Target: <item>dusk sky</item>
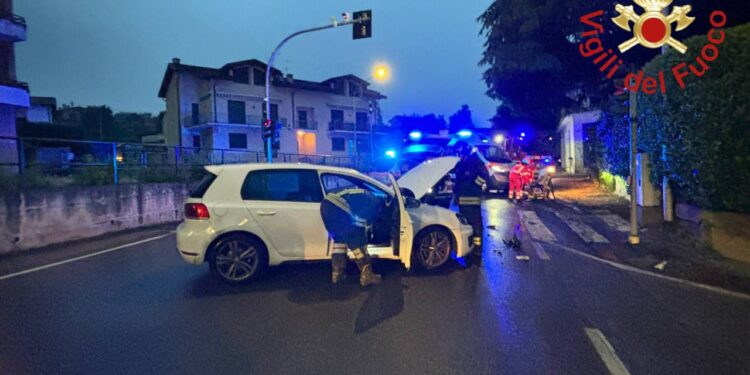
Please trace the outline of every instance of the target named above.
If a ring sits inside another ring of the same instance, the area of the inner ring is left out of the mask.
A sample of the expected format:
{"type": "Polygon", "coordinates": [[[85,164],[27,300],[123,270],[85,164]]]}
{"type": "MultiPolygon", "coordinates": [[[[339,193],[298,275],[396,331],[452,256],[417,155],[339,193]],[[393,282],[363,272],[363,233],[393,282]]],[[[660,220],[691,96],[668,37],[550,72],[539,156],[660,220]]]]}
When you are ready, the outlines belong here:
{"type": "Polygon", "coordinates": [[[476,19],[489,4],[490,0],[450,2],[387,0],[380,1],[282,0],[269,1],[217,0],[16,0],[14,12],[26,18],[29,25],[27,41],[16,45],[18,79],[30,83],[32,96],[56,96],[59,104],[73,102],[78,105],[107,105],[118,111],[158,112],[166,108],[157,93],[166,65],[174,57],[180,57],[185,64],[219,67],[228,62],[252,58],[266,61],[275,45],[285,36],[299,29],[327,24],[332,16],[338,16],[341,12],[372,8],[373,12],[373,38],[353,41],[350,27],[322,31],[298,37],[284,46],[275,66],[301,79],[318,80],[349,73],[369,78],[372,65],[377,61],[385,61],[391,66],[392,77],[389,83],[370,86],[388,96],[382,104],[385,121],[398,114],[425,113],[452,114],[463,104],[469,104],[478,125],[483,126],[494,113],[496,103],[484,95],[486,88],[481,78],[482,68],[476,65],[481,56],[483,42],[476,19]]]}

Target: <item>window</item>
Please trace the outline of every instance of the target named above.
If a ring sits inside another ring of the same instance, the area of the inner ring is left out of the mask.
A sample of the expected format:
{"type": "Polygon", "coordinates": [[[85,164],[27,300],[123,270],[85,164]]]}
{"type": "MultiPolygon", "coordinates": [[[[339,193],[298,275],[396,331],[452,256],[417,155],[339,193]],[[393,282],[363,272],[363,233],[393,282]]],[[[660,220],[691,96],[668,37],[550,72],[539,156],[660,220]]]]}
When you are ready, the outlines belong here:
{"type": "Polygon", "coordinates": [[[332,109],[331,112],[331,123],[334,124],[343,124],[344,120],[344,114],[342,110],[338,110],[332,109]]]}
{"type": "Polygon", "coordinates": [[[230,100],[227,102],[228,108],[228,122],[238,124],[244,124],[246,120],[245,105],[245,101],[238,101],[230,100]]]}
{"type": "Polygon", "coordinates": [[[356,126],[358,131],[369,131],[368,122],[368,116],[366,112],[356,112],[356,126]]]}
{"type": "Polygon", "coordinates": [[[246,84],[249,83],[249,71],[247,67],[242,67],[244,68],[234,68],[233,71],[233,81],[237,83],[242,83],[246,84]]]}
{"type": "Polygon", "coordinates": [[[205,170],[205,174],[195,187],[189,194],[189,198],[203,198],[204,194],[215,180],[217,176],[205,170]]]}
{"type": "Polygon", "coordinates": [[[302,202],[321,202],[323,196],[317,171],[313,170],[294,170],[275,169],[269,170],[253,171],[249,173],[244,182],[241,189],[241,195],[244,200],[283,201],[302,202]]]}
{"type": "Polygon", "coordinates": [[[265,71],[260,69],[254,69],[253,72],[253,83],[256,85],[265,86],[265,71]]]}
{"type": "Polygon", "coordinates": [[[299,110],[298,113],[298,122],[299,128],[305,129],[308,128],[307,114],[307,110],[299,110]]]}
{"type": "Polygon", "coordinates": [[[332,87],[334,94],[339,95],[345,95],[345,88],[344,81],[340,80],[337,80],[332,83],[332,87]]]}
{"type": "Polygon", "coordinates": [[[192,108],[192,124],[194,125],[199,124],[200,120],[199,104],[197,103],[192,103],[191,110],[192,108]]]}
{"type": "Polygon", "coordinates": [[[344,138],[333,138],[331,139],[332,145],[332,151],[346,151],[345,148],[345,142],[344,138]]]}
{"type": "Polygon", "coordinates": [[[201,146],[201,139],[200,135],[193,135],[192,138],[192,146],[195,148],[200,148],[201,146]]]}
{"type": "Polygon", "coordinates": [[[354,97],[359,97],[360,95],[360,90],[357,84],[353,82],[348,82],[348,86],[349,96],[354,97]]]}
{"type": "Polygon", "coordinates": [[[322,183],[326,194],[352,188],[358,188],[367,190],[377,196],[382,197],[388,196],[390,195],[383,190],[368,182],[355,177],[336,174],[330,174],[326,173],[321,176],[322,183]]]}
{"type": "Polygon", "coordinates": [[[247,149],[247,135],[244,133],[228,133],[229,141],[229,148],[236,149],[247,149]]]}

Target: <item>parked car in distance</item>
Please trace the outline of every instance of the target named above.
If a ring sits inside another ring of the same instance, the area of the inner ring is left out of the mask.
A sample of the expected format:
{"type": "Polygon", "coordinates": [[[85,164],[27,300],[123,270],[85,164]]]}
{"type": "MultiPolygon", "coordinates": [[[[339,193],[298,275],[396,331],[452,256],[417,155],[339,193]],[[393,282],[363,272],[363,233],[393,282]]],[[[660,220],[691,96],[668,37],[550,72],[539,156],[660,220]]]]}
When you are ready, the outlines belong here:
{"type": "Polygon", "coordinates": [[[413,263],[425,268],[441,267],[452,255],[463,257],[471,252],[470,238],[473,230],[464,216],[447,209],[424,203],[412,197],[404,197],[402,191],[414,197],[423,196],[447,173],[446,169],[455,159],[449,162],[435,163],[436,167],[420,169],[422,178],[414,180],[404,175],[404,187],[390,175],[391,187],[354,170],[327,166],[303,164],[247,164],[206,166],[206,176],[190,194],[185,203],[185,220],[177,227],[177,250],[186,262],[198,265],[207,262],[212,273],[225,282],[235,284],[258,278],[267,267],[290,261],[309,261],[330,259],[331,245],[319,212],[321,202],[325,194],[340,189],[358,187],[384,197],[398,207],[394,233],[400,233],[398,238],[373,239],[367,248],[374,258],[399,260],[408,270],[413,263]]]}

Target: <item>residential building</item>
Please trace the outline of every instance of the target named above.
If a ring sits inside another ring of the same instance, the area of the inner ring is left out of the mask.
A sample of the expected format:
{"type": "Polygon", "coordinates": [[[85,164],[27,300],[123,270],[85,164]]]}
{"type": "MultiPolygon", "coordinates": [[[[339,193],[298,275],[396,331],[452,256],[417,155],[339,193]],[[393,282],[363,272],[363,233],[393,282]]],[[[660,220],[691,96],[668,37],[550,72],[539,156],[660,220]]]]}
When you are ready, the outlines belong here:
{"type": "MultiPolygon", "coordinates": [[[[219,69],[182,64],[179,59],[173,59],[166,69],[158,95],[165,100],[166,110],[162,123],[164,144],[188,147],[258,151],[265,150],[262,139],[262,121],[264,110],[266,64],[254,59],[229,63],[219,69]]],[[[271,104],[270,117],[279,127],[279,152],[293,154],[320,155],[361,155],[370,153],[372,139],[376,152],[378,142],[390,128],[378,123],[379,100],[386,98],[378,92],[368,89],[369,82],[353,75],[338,76],[319,82],[295,79],[292,75],[284,75],[278,69],[272,69],[271,104]]],[[[160,137],[149,137],[156,141],[160,137]]]]}
{"type": "MultiPolygon", "coordinates": [[[[14,43],[26,40],[27,32],[26,22],[23,18],[13,14],[13,5],[12,0],[0,0],[0,137],[16,137],[16,120],[18,108],[29,108],[29,95],[27,84],[16,81],[15,56],[14,43]]],[[[0,138],[0,162],[4,164],[13,164],[18,163],[18,153],[15,139],[0,138]]],[[[18,171],[18,167],[6,166],[0,169],[4,172],[13,172],[18,171]]]]}
{"type": "Polygon", "coordinates": [[[52,97],[36,97],[32,96],[30,99],[30,105],[28,108],[19,110],[17,118],[24,119],[27,123],[33,123],[50,124],[54,122],[54,120],[57,108],[56,102],[56,98],[52,97]]]}

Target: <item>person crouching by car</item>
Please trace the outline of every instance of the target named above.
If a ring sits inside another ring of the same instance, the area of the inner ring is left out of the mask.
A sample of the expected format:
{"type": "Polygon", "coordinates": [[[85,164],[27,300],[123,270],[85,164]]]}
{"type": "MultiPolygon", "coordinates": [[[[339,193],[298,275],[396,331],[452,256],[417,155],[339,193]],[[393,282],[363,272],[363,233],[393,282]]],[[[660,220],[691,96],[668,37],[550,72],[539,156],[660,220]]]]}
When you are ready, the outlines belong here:
{"type": "Polygon", "coordinates": [[[361,286],[376,285],[380,283],[382,279],[381,275],[373,273],[370,256],[367,251],[367,245],[374,232],[374,223],[389,223],[381,218],[392,219],[394,203],[386,198],[379,197],[366,190],[357,188],[328,193],[321,204],[320,213],[325,226],[333,241],[332,262],[332,283],[337,284],[346,277],[347,250],[350,250],[360,271],[359,281],[361,286]]]}
{"type": "Polygon", "coordinates": [[[464,215],[472,226],[474,233],[472,243],[475,247],[475,254],[481,254],[483,234],[483,223],[481,203],[481,197],[484,190],[490,177],[486,166],[473,150],[473,149],[466,141],[460,141],[456,143],[456,149],[461,160],[455,167],[456,173],[455,189],[454,189],[460,213],[464,215]]]}

